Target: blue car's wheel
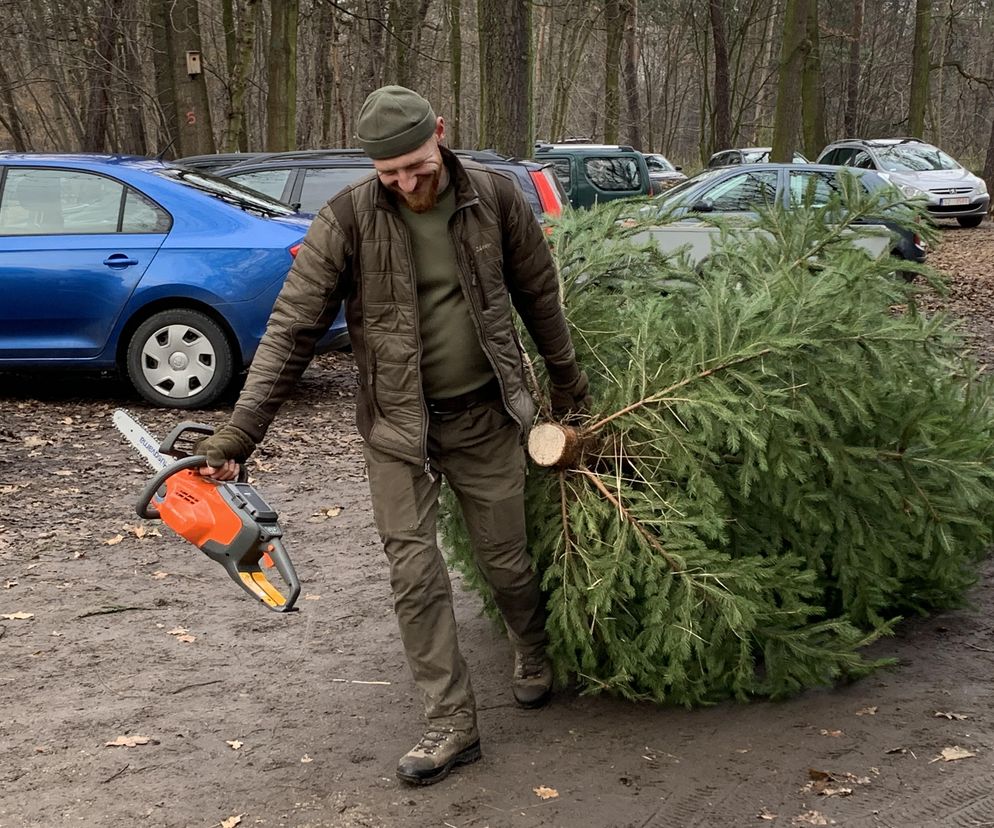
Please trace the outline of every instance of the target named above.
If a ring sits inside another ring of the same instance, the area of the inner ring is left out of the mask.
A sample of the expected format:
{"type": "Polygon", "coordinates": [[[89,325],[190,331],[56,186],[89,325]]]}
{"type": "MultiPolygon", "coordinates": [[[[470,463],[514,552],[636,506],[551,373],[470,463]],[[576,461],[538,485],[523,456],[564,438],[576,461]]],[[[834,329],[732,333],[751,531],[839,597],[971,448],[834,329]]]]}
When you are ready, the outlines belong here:
{"type": "Polygon", "coordinates": [[[230,384],[233,374],[232,347],[225,333],[215,321],[201,312],[187,308],[157,312],[139,326],[130,341],[127,353],[127,372],[132,383],[141,396],[158,406],[183,409],[201,408],[214,403],[230,384]]]}

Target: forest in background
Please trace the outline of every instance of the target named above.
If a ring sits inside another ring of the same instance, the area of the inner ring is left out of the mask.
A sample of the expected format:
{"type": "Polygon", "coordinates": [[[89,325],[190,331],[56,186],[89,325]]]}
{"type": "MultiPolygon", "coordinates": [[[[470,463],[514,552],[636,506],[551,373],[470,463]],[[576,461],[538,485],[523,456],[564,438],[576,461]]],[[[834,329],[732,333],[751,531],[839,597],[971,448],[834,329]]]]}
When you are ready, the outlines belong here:
{"type": "Polygon", "coordinates": [[[5,25],[0,35],[0,149],[26,151],[107,151],[173,157],[202,153],[354,146],[354,119],[366,94],[384,83],[399,83],[420,90],[446,119],[449,145],[531,156],[533,141],[579,137],[632,144],[694,170],[718,149],[756,144],[817,154],[827,141],[843,137],[916,136],[931,140],[994,183],[994,0],[569,0],[0,0],[5,25]]]}

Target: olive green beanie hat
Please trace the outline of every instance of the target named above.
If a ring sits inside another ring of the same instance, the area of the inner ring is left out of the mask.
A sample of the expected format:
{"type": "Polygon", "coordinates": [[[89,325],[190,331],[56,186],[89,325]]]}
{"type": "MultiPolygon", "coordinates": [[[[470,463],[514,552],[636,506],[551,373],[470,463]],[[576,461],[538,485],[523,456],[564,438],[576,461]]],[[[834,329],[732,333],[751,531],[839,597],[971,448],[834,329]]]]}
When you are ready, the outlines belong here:
{"type": "Polygon", "coordinates": [[[388,85],[373,91],[366,99],[359,113],[357,121],[357,138],[361,147],[371,159],[393,158],[408,153],[424,144],[435,131],[436,117],[429,102],[416,92],[402,86],[388,85]]]}

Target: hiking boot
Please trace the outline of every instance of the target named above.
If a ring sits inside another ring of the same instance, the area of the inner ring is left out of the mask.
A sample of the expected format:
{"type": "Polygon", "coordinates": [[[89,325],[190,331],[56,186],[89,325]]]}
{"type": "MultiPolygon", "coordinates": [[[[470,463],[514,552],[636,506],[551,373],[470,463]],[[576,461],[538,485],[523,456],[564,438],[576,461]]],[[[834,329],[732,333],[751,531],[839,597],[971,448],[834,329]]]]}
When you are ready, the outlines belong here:
{"type": "Polygon", "coordinates": [[[401,758],[396,773],[400,779],[411,784],[422,785],[429,785],[443,780],[456,765],[468,764],[481,759],[480,741],[476,729],[468,730],[429,727],[415,746],[401,758]]]}
{"type": "Polygon", "coordinates": [[[551,662],[544,652],[528,654],[516,650],[513,683],[513,695],[519,706],[530,709],[544,706],[550,700],[553,679],[551,662]]]}

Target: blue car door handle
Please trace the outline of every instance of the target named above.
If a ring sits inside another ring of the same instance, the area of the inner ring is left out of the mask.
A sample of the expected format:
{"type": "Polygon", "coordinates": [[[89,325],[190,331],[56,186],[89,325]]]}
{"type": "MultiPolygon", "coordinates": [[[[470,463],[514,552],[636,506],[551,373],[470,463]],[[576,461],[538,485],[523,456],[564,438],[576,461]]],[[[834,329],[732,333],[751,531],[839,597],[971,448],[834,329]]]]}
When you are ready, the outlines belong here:
{"type": "Polygon", "coordinates": [[[122,268],[139,264],[136,258],[130,257],[126,254],[116,253],[103,260],[103,263],[109,267],[116,268],[122,268]]]}

